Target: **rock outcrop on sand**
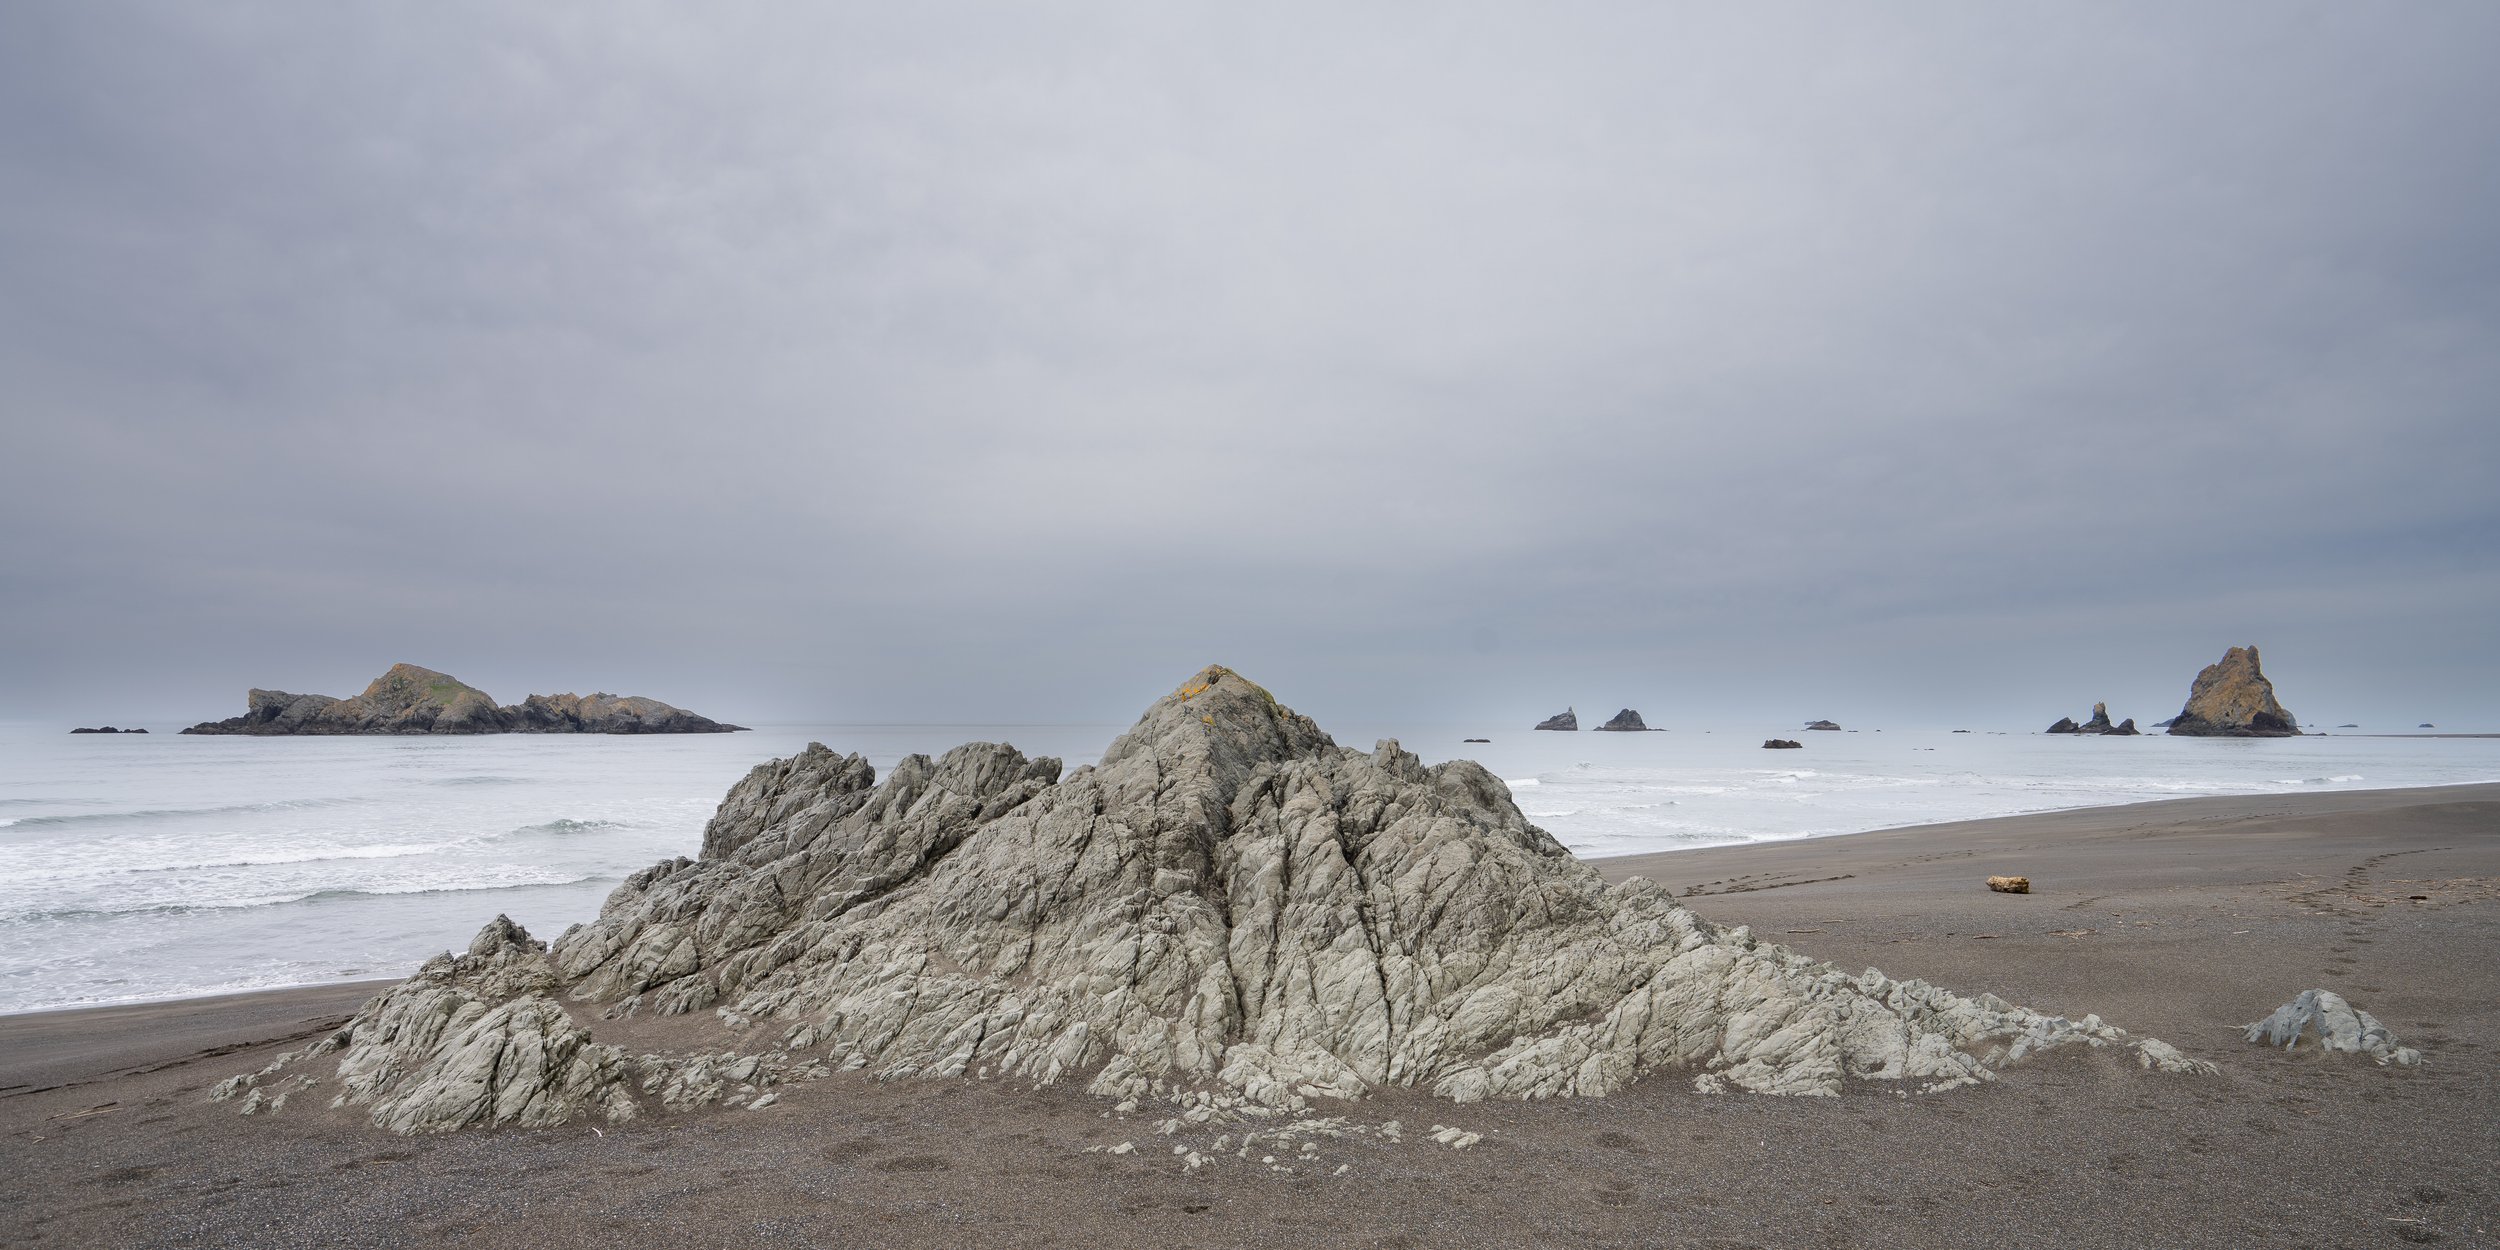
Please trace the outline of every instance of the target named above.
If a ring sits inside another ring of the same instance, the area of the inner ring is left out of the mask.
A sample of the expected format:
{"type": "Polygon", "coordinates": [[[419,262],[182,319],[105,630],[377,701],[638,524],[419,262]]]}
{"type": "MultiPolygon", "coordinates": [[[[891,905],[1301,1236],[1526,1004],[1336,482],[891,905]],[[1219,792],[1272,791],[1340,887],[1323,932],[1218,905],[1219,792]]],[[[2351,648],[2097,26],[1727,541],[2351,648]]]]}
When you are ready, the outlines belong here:
{"type": "Polygon", "coordinates": [[[2116,725],[2111,724],[2105,703],[2095,702],[2090,719],[2079,725],[2070,718],[2061,718],[2044,732],[2054,734],[2072,734],[2126,736],[2141,734],[2131,717],[2116,725]]]}
{"type": "Polygon", "coordinates": [[[1060,762],[981,742],[902,761],[881,781],[865,760],[820,746],[759,766],[733,788],[706,829],[699,859],[672,859],[636,874],[545,954],[505,923],[376,999],[332,1039],[224,1091],[245,1097],[266,1082],[307,1081],[335,1053],[335,1098],[402,1132],[628,1113],[645,1098],[688,1106],[828,1067],[902,1076],[1077,1082],[1108,1098],[1164,1101],[1201,1120],[1409,1086],[1457,1100],[1610,1094],[1651,1073],[1682,1073],[1702,1089],[1833,1096],[1850,1080],[1902,1081],[1930,1091],[1983,1081],[2032,1050],[2071,1045],[2115,1048],[2162,1072],[2207,1068],[2161,1042],[1868,970],[1853,974],[1693,915],[1663,887],[1638,878],[1611,886],[1520,813],[1500,780],[1468,760],[1429,766],[1391,741],[1352,751],[1236,673],[1210,667],[1159,701],[1093,765],[1063,776],[1060,762]],[[596,1022],[711,1012],[709,1054],[629,1057],[592,1039],[596,1022]]]}
{"type": "Polygon", "coordinates": [[[1579,727],[1577,722],[1575,709],[1568,709],[1563,713],[1550,717],[1535,726],[1535,730],[1568,731],[1577,731],[1579,727]]]}
{"type": "Polygon", "coordinates": [[[2272,687],[2261,669],[2256,646],[2231,647],[2220,661],[2203,669],[2193,682],[2189,699],[2180,714],[2169,724],[2167,732],[2173,735],[2253,737],[2299,736],[2298,720],[2277,701],[2272,687]]]}
{"type": "Polygon", "coordinates": [[[605,694],[531,695],[520,704],[498,707],[490,696],[443,673],[401,662],[373,681],[361,694],[345,699],[258,689],[249,690],[246,715],[184,729],[185,734],[278,735],[567,733],[628,734],[728,733],[742,729],[649,698],[605,694]]]}
{"type": "Polygon", "coordinates": [[[1619,732],[1652,732],[1637,711],[1625,707],[1604,724],[1598,727],[1598,731],[1619,732]]]}
{"type": "Polygon", "coordinates": [[[2294,1049],[2304,1036],[2310,1036],[2322,1050],[2366,1054],[2381,1065],[2416,1066],[2421,1058],[2419,1050],[2398,1045],[2390,1032],[2370,1014],[2353,1006],[2339,994],[2321,988],[2304,990],[2264,1019],[2246,1027],[2246,1041],[2294,1049]]]}

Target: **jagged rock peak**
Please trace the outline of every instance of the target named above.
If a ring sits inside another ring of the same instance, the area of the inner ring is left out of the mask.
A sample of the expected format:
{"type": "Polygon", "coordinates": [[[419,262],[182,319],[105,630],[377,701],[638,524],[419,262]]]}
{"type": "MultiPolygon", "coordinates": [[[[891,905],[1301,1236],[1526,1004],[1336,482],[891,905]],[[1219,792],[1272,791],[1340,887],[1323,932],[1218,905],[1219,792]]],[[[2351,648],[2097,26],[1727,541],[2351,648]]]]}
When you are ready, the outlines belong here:
{"type": "Polygon", "coordinates": [[[2127,736],[2141,734],[2131,717],[2116,726],[2111,723],[2105,703],[2095,702],[2090,719],[2079,725],[2070,718],[2061,717],[2044,732],[2056,734],[2127,736]]]}
{"type": "Polygon", "coordinates": [[[2278,702],[2270,682],[2262,671],[2257,647],[2230,647],[2221,660],[2203,669],[2194,680],[2186,706],[2167,728],[2171,735],[2259,737],[2299,736],[2298,720],[2278,702]]]}
{"type": "Polygon", "coordinates": [[[1210,667],[1159,700],[1091,766],[1072,771],[993,742],[900,760],[886,776],[821,744],[755,769],[732,789],[705,833],[704,859],[671,859],[635,874],[546,952],[506,921],[377,999],[343,1032],[342,1099],[401,1132],[635,1112],[638,1092],[673,1108],[723,1097],[720,1070],[866,1069],[887,1076],[1076,1080],[1104,1096],[1284,1108],[1396,1086],[1462,1099],[1608,1094],[1654,1072],[1680,1072],[1704,1089],[1833,1095],[1851,1078],[1913,1081],[1926,1090],[1981,1082],[2031,1050],[2070,1044],[2120,1047],[2163,1072],[2206,1068],[2160,1042],[1868,970],[1854,975],[1697,917],[1654,882],[1609,883],[1522,816],[1502,782],[1469,760],[1427,766],[1393,741],[1348,750],[1239,674],[1210,667]],[[735,1053],[627,1058],[588,1021],[701,1013],[735,1053]],[[483,1072],[499,1083],[491,1100],[473,1096],[483,1072]]]}
{"type": "Polygon", "coordinates": [[[1549,717],[1535,726],[1535,730],[1566,731],[1578,731],[1579,727],[1576,716],[1576,709],[1567,709],[1564,713],[1549,717]]]}
{"type": "Polygon", "coordinates": [[[1622,732],[1646,732],[1650,730],[1636,710],[1626,708],[1621,710],[1606,723],[1598,727],[1601,731],[1622,732]]]}

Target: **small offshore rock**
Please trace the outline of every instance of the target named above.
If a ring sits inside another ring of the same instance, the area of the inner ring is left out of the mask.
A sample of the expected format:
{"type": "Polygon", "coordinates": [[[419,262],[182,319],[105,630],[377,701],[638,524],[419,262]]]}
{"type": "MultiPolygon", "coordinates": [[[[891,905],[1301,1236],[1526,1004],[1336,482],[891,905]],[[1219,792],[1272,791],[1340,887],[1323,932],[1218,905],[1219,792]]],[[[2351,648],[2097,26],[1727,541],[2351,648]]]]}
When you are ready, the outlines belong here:
{"type": "Polygon", "coordinates": [[[601,693],[532,695],[517,705],[497,706],[489,695],[441,672],[400,662],[372,681],[361,694],[344,699],[263,689],[249,690],[245,715],[196,725],[181,732],[196,735],[284,736],[289,735],[575,733],[614,734],[727,733],[742,729],[649,698],[601,693]]]}
{"type": "Polygon", "coordinates": [[[1604,724],[1598,727],[1598,731],[1615,732],[1648,732],[1652,731],[1644,722],[1641,716],[1636,710],[1625,708],[1604,724]]]}
{"type": "Polygon", "coordinates": [[[2027,876],[2013,875],[1992,875],[1986,881],[1987,887],[1992,891],[2005,893],[2026,894],[2031,893],[2031,884],[2027,876]]]}
{"type": "Polygon", "coordinates": [[[1797,740],[1771,738],[1764,741],[1762,745],[1763,749],[1802,749],[1802,743],[1797,740]]]}
{"type": "Polygon", "coordinates": [[[1577,731],[1579,727],[1575,709],[1568,709],[1563,713],[1550,717],[1534,726],[1535,730],[1560,731],[1577,731]]]}
{"type": "Polygon", "coordinates": [[[1841,731],[1841,726],[1834,722],[1827,720],[1816,720],[1807,723],[1803,728],[1814,731],[1841,731]]]}

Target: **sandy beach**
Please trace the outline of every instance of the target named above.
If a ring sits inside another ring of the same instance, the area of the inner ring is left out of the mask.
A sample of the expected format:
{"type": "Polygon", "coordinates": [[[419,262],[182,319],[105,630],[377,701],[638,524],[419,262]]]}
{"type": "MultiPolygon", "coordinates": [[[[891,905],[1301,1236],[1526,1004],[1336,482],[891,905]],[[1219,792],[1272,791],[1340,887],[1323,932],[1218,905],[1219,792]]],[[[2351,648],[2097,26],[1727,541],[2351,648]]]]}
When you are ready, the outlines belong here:
{"type": "Polygon", "coordinates": [[[2151,1034],[2222,1066],[2215,1077],[2154,1076],[2111,1054],[2056,1052],[2013,1065],[1994,1084],[1924,1097],[1869,1082],[1836,1099],[1702,1095],[1670,1076],[1604,1100],[1459,1105],[1403,1092],[1332,1109],[1366,1125],[1401,1121],[1402,1142],[1367,1134],[1326,1141],[1288,1176],[1250,1156],[1184,1175],[1152,1116],[1121,1116],[1079,1091],[960,1080],[881,1082],[847,1075],[792,1087],[774,1108],[652,1116],[628,1125],[399,1138],[315,1107],[257,1120],[206,1100],[206,1089],[338,1024],[375,985],[331,986],[185,1002],[0,1017],[0,1240],[12,1245],[241,1246],[1205,1246],[2251,1246],[2493,1245],[2500,1226],[2500,965],[2500,785],[2155,803],[1600,861],[1606,873],[1666,881],[1700,914],[1852,970],[1867,966],[2151,1034]],[[2419,1069],[2245,1045],[2238,1028],[2312,986],[2341,991],[2426,1055],[2419,1069]],[[2034,894],[1993,894],[1981,884],[1991,872],[2028,875],[2034,894]],[[1438,1124],[1483,1135],[1463,1151],[1430,1140],[1438,1124]]]}

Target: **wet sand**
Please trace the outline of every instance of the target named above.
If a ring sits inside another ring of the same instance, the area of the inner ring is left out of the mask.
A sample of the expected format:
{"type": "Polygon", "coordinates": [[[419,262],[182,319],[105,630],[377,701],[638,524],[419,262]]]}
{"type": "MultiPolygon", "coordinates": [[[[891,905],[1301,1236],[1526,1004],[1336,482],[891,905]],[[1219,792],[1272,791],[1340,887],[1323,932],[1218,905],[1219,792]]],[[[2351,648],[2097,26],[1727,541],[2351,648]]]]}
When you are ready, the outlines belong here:
{"type": "Polygon", "coordinates": [[[330,1028],[373,986],[334,986],[168,1004],[0,1017],[0,1244],[47,1246],[1355,1246],[2375,1246],[2500,1243],[2500,785],[2159,803],[1601,861],[1603,871],[1667,881],[1701,914],[1852,969],[1867,966],[2151,1033],[2223,1066],[2218,1077],[2154,1077],[2110,1054],[2053,1052],[2013,1066],[1993,1085],[1925,1097],[1866,1082],[1836,1100],[1699,1095],[1669,1074],[1612,1099],[1462,1106],[1405,1093],[1332,1108],[1366,1126],[1401,1120],[1403,1142],[1358,1135],[1238,1158],[1185,1175],[1171,1145],[1211,1146],[1215,1128],[1170,1137],[1083,1094],[959,1080],[878,1082],[850,1075],[792,1088],[768,1110],[654,1116],[628,1125],[396,1138],[313,1104],[250,1120],[204,1098],[208,1087],[330,1028]],[[2317,985],[2343,992],[2428,1056],[2418,1070],[2244,1045],[2237,1027],[2317,985]],[[1989,873],[2028,874],[2032,895],[1987,892],[1989,873]],[[1484,1134],[1465,1151],[1430,1141],[1434,1124],[1484,1134]]]}

